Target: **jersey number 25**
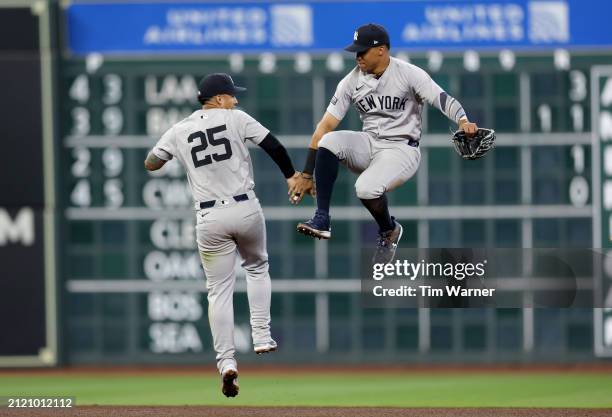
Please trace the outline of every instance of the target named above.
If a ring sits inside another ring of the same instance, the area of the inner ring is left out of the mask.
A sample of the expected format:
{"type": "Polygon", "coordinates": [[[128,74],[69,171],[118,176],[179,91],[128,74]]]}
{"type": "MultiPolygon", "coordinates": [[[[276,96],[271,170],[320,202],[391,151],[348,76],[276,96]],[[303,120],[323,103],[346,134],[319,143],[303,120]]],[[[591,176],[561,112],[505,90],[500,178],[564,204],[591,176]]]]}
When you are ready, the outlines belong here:
{"type": "Polygon", "coordinates": [[[194,165],[196,168],[210,164],[214,161],[219,162],[231,158],[232,152],[230,142],[226,137],[215,138],[215,134],[216,134],[226,131],[226,125],[222,125],[210,129],[206,129],[206,132],[198,131],[189,135],[188,142],[192,143],[196,138],[200,138],[200,145],[193,147],[191,151],[192,158],[194,165]],[[213,153],[205,156],[201,159],[198,159],[198,153],[207,149],[209,144],[212,146],[219,146],[223,145],[225,149],[225,153],[213,153]]]}

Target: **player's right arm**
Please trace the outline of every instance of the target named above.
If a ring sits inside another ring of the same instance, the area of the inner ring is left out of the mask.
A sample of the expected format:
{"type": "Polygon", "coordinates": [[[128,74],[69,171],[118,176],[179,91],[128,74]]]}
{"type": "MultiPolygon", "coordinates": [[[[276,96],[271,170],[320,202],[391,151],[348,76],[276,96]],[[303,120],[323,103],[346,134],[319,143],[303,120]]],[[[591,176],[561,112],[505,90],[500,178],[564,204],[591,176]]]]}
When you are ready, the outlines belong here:
{"type": "Polygon", "coordinates": [[[294,182],[289,185],[288,193],[292,204],[299,204],[303,198],[305,194],[309,193],[314,197],[316,193],[313,180],[314,178],[313,174],[315,165],[316,155],[318,148],[318,144],[324,135],[334,130],[339,125],[340,121],[329,112],[327,110],[324,115],[317,125],[311,139],[304,168],[300,175],[296,177],[294,182]]]}
{"type": "Polygon", "coordinates": [[[157,143],[149,153],[144,163],[145,169],[152,171],[160,169],[167,161],[171,160],[176,153],[176,144],[174,126],[164,133],[157,143]]]}
{"type": "MultiPolygon", "coordinates": [[[[322,118],[317,125],[310,141],[309,150],[317,150],[319,142],[325,134],[335,130],[350,108],[351,102],[351,97],[350,93],[354,88],[356,72],[352,71],[340,81],[334,94],[322,118]]],[[[303,173],[312,174],[314,169],[314,165],[311,167],[307,166],[303,173]]]]}
{"type": "Polygon", "coordinates": [[[159,158],[152,152],[154,151],[150,151],[144,163],[145,169],[149,171],[154,171],[160,169],[167,161],[159,158]]]}
{"type": "Polygon", "coordinates": [[[317,125],[310,142],[309,149],[318,149],[318,144],[324,135],[336,129],[339,124],[341,120],[338,119],[327,110],[317,125]]]}
{"type": "Polygon", "coordinates": [[[324,135],[335,130],[348,111],[351,103],[350,91],[354,86],[354,79],[357,74],[354,70],[341,80],[322,118],[317,125],[311,138],[304,168],[300,176],[294,184],[289,188],[290,201],[294,204],[298,204],[306,193],[315,194],[313,179],[313,175],[315,167],[316,155],[318,148],[318,144],[324,135]]]}

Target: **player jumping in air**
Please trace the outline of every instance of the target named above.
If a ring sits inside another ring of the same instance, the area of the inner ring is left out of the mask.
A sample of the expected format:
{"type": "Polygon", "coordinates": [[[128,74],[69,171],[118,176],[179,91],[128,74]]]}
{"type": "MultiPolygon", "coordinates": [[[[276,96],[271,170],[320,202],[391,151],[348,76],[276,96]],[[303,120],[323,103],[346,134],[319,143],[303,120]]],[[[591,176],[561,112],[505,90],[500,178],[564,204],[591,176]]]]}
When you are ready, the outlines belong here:
{"type": "Polygon", "coordinates": [[[238,372],[235,357],[233,300],[236,257],[240,254],[246,277],[254,351],[259,354],[276,350],[278,344],[271,338],[270,325],[271,282],[268,270],[268,256],[266,248],[266,232],[263,212],[254,191],[253,169],[246,143],[247,139],[264,149],[278,165],[290,186],[294,186],[298,176],[285,149],[269,131],[245,112],[233,108],[237,105],[236,93],[246,89],[236,86],[228,74],[211,74],[200,81],[198,99],[203,107],[169,129],[161,138],[149,154],[145,162],[145,169],[152,171],[159,169],[175,156],[185,168],[195,203],[197,244],[206,276],[208,295],[208,313],[218,368],[222,379],[222,393],[228,397],[236,397],[239,389],[237,382],[238,372]]]}
{"type": "Polygon", "coordinates": [[[355,31],[353,41],[345,50],[356,53],[357,66],[340,81],[323,117],[313,133],[304,170],[295,185],[290,187],[291,203],[298,204],[306,193],[313,190],[312,174],[316,168],[316,187],[317,209],[314,216],[309,220],[298,224],[297,230],[309,236],[326,239],[331,238],[330,215],[330,201],[340,162],[359,175],[355,184],[356,194],[378,224],[379,236],[373,263],[387,263],[393,260],[397,246],[402,234],[402,227],[389,212],[386,193],[398,187],[410,179],[416,172],[420,162],[419,141],[422,133],[421,118],[425,101],[437,108],[471,137],[479,130],[476,124],[469,121],[460,103],[448,94],[421,68],[390,56],[390,42],[388,34],[383,26],[376,24],[365,24],[355,31]],[[363,123],[362,132],[334,131],[347,112],[351,104],[356,108],[363,123]]]}

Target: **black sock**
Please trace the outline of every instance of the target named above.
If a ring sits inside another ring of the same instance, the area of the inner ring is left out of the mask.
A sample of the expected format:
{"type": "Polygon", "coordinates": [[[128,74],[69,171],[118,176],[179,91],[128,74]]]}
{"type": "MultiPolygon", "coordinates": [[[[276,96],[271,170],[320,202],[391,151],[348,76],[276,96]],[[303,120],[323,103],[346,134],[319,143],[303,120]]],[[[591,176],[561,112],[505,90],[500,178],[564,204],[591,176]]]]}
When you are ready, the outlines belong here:
{"type": "Polygon", "coordinates": [[[374,199],[360,199],[363,204],[368,210],[374,218],[378,225],[381,232],[385,232],[394,229],[395,225],[389,213],[387,199],[385,194],[383,194],[379,197],[374,199]]]}
{"type": "Polygon", "coordinates": [[[319,211],[329,214],[330,202],[334,184],[337,177],[338,171],[339,160],[332,152],[325,148],[319,148],[316,157],[315,179],[316,185],[317,203],[317,207],[319,211]]]}

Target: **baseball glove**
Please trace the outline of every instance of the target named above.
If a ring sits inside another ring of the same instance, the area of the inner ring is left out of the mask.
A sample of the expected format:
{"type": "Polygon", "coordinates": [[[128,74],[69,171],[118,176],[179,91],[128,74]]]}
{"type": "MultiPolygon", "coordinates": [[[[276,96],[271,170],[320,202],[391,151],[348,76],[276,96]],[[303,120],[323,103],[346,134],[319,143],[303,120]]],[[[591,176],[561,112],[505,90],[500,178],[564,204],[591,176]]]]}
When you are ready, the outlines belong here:
{"type": "Polygon", "coordinates": [[[478,159],[482,157],[490,150],[494,147],[495,137],[495,131],[491,129],[479,128],[476,134],[472,137],[468,137],[463,130],[456,131],[453,135],[452,140],[455,150],[462,158],[470,160],[478,159]]]}

